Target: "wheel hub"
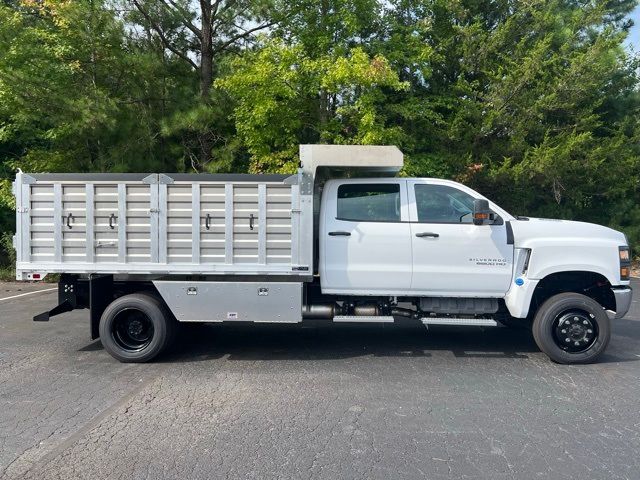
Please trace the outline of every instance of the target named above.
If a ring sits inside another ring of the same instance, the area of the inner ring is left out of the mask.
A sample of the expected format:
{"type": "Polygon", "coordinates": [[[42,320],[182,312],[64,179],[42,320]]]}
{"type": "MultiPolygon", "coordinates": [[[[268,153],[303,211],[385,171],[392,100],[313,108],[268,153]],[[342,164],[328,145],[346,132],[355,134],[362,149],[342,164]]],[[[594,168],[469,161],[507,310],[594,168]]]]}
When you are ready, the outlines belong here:
{"type": "Polygon", "coordinates": [[[128,331],[131,336],[135,338],[139,338],[143,331],[143,326],[141,321],[137,320],[132,320],[131,322],[130,320],[128,327],[128,331]]]}
{"type": "Polygon", "coordinates": [[[152,341],[154,334],[154,330],[153,325],[148,316],[139,310],[131,309],[125,309],[114,318],[112,334],[115,341],[122,349],[131,352],[136,352],[145,348],[152,341]]]}
{"type": "Polygon", "coordinates": [[[587,312],[581,311],[573,311],[560,314],[554,323],[554,338],[558,346],[564,350],[573,353],[579,353],[584,351],[593,345],[598,335],[596,323],[593,315],[587,312]]]}

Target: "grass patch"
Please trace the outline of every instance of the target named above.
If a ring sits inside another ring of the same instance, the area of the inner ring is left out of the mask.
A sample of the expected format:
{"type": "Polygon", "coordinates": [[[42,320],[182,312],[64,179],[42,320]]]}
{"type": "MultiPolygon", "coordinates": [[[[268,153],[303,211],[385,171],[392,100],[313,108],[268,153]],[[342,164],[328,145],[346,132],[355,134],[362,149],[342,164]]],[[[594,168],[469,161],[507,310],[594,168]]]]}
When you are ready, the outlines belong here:
{"type": "Polygon", "coordinates": [[[0,281],[5,282],[7,282],[16,281],[15,272],[15,268],[12,266],[0,266],[0,281]]]}

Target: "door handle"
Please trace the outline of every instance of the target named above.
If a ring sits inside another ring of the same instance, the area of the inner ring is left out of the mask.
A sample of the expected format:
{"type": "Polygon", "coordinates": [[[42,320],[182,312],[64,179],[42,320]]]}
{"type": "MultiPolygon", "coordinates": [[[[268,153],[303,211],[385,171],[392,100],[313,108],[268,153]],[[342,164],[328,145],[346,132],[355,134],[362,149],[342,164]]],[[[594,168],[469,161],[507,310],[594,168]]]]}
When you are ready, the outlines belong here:
{"type": "Polygon", "coordinates": [[[66,218],[66,225],[69,229],[73,229],[72,228],[71,222],[73,221],[73,216],[70,212],[66,218]]]}
{"type": "Polygon", "coordinates": [[[421,233],[416,233],[415,236],[420,238],[427,237],[438,238],[439,236],[439,234],[438,233],[428,232],[419,232],[421,233]]]}
{"type": "Polygon", "coordinates": [[[327,233],[330,236],[351,236],[351,234],[350,232],[342,231],[335,231],[327,233]]]}

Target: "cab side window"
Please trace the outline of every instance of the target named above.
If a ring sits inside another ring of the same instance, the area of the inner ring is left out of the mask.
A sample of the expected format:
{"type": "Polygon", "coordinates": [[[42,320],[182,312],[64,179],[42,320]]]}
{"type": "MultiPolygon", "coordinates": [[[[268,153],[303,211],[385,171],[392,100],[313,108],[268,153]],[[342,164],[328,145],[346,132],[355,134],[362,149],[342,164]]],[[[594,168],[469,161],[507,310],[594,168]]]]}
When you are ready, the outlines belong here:
{"type": "Polygon", "coordinates": [[[397,222],[401,221],[400,208],[400,184],[346,184],[338,186],[337,215],[338,220],[381,222],[397,222]]]}
{"type": "Polygon", "coordinates": [[[472,223],[472,217],[474,198],[470,195],[453,187],[443,185],[421,184],[416,184],[415,189],[416,206],[419,222],[428,223],[451,223],[468,224],[472,223]]]}

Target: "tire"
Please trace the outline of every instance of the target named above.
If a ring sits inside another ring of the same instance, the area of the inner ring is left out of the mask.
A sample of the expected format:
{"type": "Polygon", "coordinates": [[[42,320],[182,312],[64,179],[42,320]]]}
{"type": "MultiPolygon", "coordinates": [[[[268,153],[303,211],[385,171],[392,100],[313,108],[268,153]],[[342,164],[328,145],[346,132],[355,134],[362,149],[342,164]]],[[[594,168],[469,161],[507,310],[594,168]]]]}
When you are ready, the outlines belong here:
{"type": "Polygon", "coordinates": [[[554,361],[563,364],[582,364],[594,362],[604,351],[609,344],[611,333],[610,321],[603,307],[594,300],[584,295],[575,293],[560,293],[546,300],[536,313],[533,323],[532,330],[537,346],[554,361]]]}
{"type": "Polygon", "coordinates": [[[113,357],[123,363],[141,363],[150,361],[168,347],[172,341],[175,333],[175,321],[160,300],[148,294],[130,294],[118,298],[108,305],[101,317],[99,325],[99,332],[101,341],[105,349],[113,357]]]}

